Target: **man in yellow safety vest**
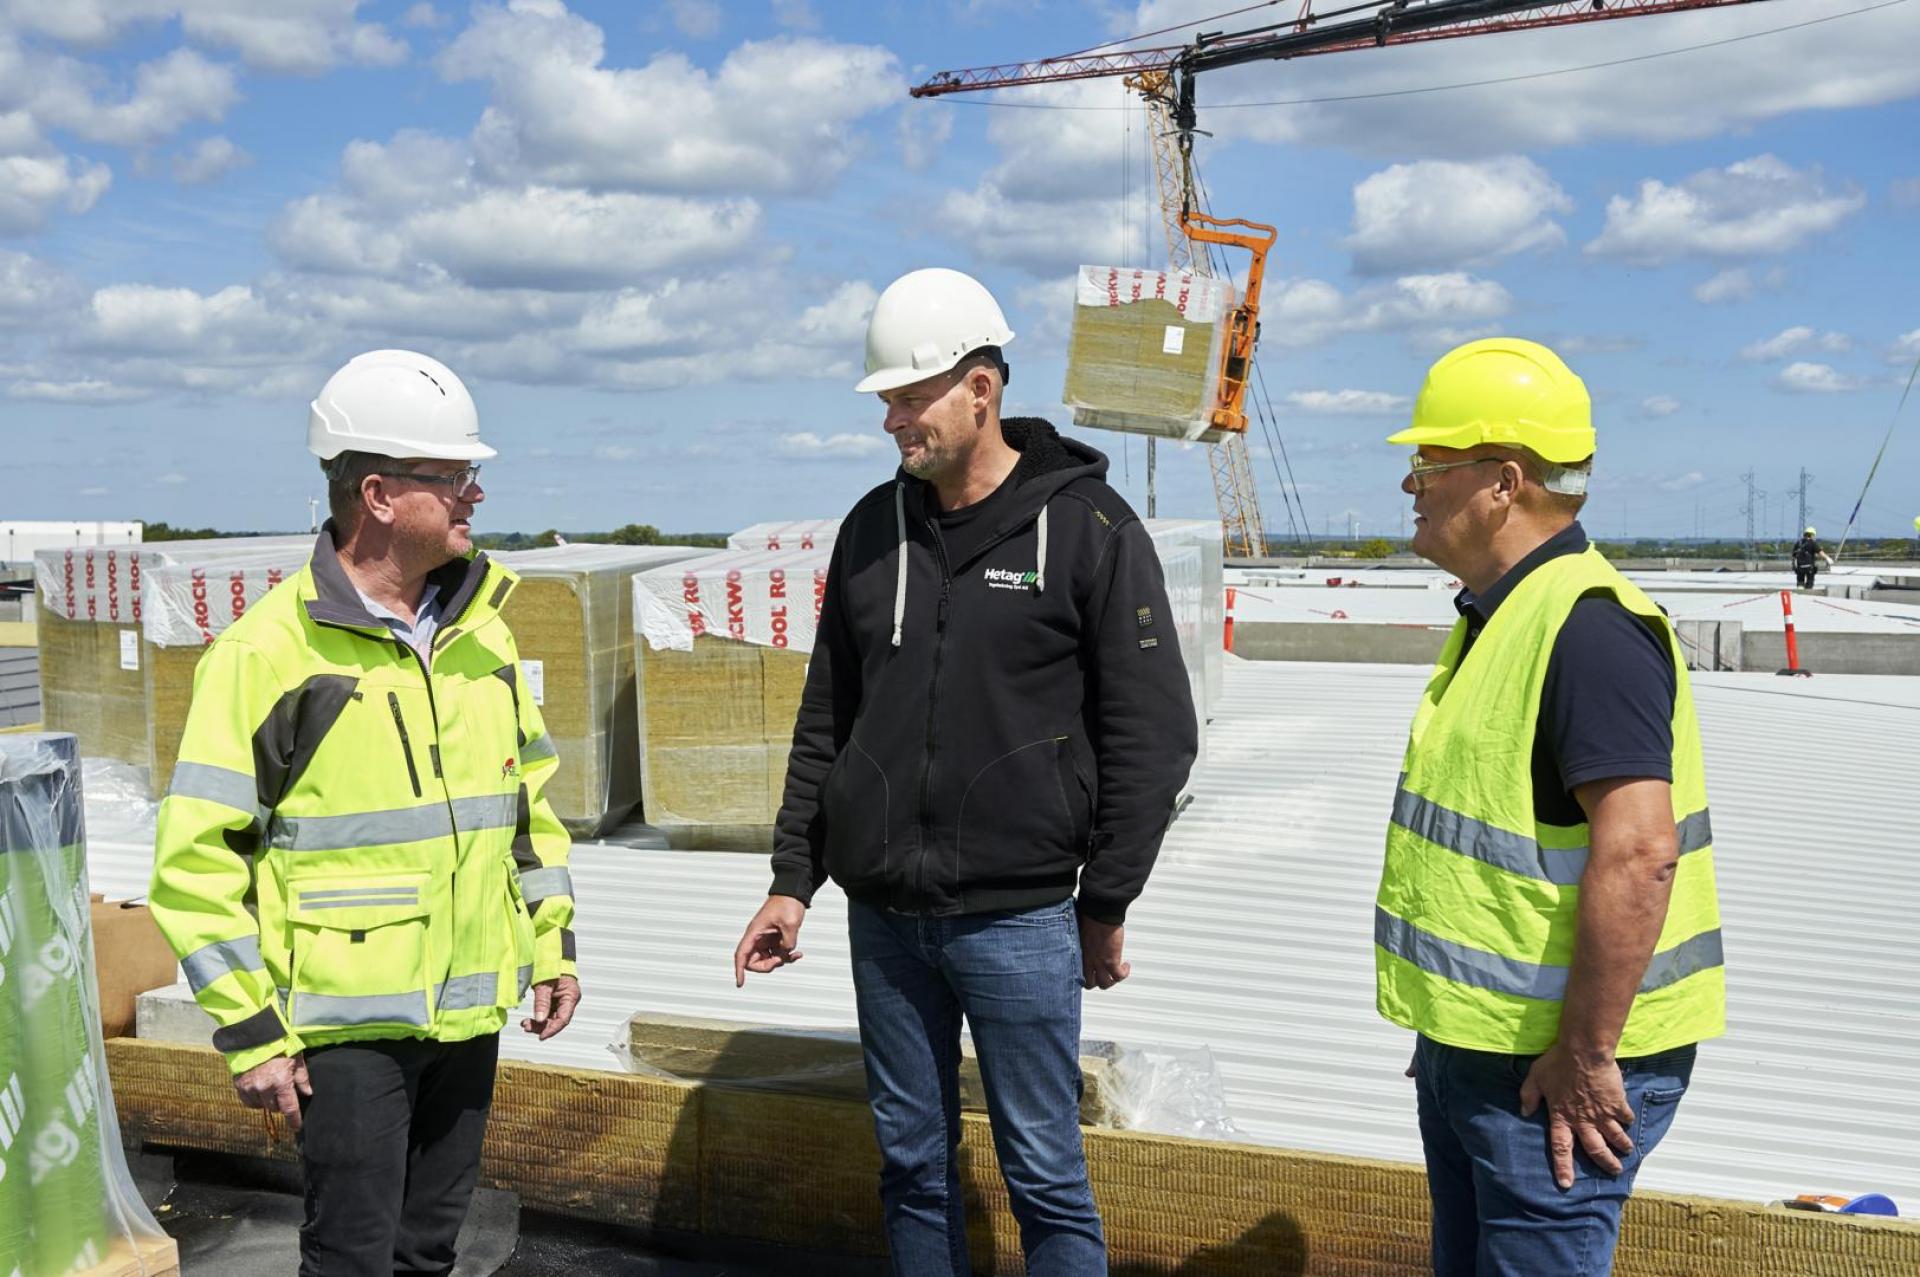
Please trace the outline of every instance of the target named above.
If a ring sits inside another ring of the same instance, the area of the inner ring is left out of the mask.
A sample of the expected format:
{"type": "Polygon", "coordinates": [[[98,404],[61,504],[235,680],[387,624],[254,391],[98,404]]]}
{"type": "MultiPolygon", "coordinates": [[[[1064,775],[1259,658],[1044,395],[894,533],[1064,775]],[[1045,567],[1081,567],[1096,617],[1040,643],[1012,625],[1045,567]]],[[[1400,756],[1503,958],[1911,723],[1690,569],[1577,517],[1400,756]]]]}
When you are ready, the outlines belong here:
{"type": "Polygon", "coordinates": [[[1660,608],[1599,556],[1576,521],[1591,470],[1595,439],[1587,388],[1550,349],[1521,339],[1495,338],[1462,345],[1431,367],[1407,428],[1388,441],[1417,447],[1402,490],[1415,498],[1414,550],[1462,580],[1457,620],[1415,714],[1392,814],[1375,917],[1378,1010],[1418,1034],[1412,1067],[1434,1214],[1432,1264],[1438,1277],[1573,1277],[1609,1273],[1623,1206],[1642,1161],[1667,1130],[1693,1070],[1696,1043],[1724,1032],[1724,977],[1709,818],[1694,705],[1677,637],[1660,608]]]}
{"type": "Polygon", "coordinates": [[[175,773],[159,817],[151,905],[215,1031],[243,1103],[282,1114],[299,1135],[308,1210],[301,1232],[302,1274],[354,1277],[448,1273],[474,1185],[493,1087],[499,1032],[531,986],[534,1006],[521,1027],[548,1039],[566,1026],[578,1001],[568,838],[543,793],[558,761],[501,611],[518,578],[472,548],[469,519],[483,498],[477,463],[496,454],[479,440],[475,405],[459,379],[436,360],[408,351],[371,351],[332,376],[311,407],[308,442],[328,476],[330,513],[307,567],[268,594],[213,643],[199,664],[175,773]]]}

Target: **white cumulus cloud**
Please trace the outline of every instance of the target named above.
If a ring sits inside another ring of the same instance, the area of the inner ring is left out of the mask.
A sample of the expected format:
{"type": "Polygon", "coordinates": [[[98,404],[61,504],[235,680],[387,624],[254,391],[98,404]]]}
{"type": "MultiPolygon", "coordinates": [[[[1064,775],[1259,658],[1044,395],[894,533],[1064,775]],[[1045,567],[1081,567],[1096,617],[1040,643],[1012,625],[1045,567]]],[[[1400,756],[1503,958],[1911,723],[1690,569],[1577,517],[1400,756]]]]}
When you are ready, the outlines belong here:
{"type": "Polygon", "coordinates": [[[1774,383],[1781,389],[1798,393],[1838,393],[1856,390],[1862,384],[1859,379],[1839,372],[1829,365],[1809,362],[1795,362],[1790,364],[1777,375],[1774,383]]]}
{"type": "Polygon", "coordinates": [[[1818,167],[1798,171],[1772,155],[1762,155],[1721,168],[1701,171],[1672,186],[1654,178],[1643,181],[1634,197],[1614,196],[1609,200],[1604,229],[1585,249],[1589,254],[1613,257],[1652,266],[1683,257],[1750,257],[1786,253],[1812,237],[1830,231],[1865,206],[1866,196],[1858,191],[1830,191],[1818,167]]]}
{"type": "Polygon", "coordinates": [[[876,433],[869,434],[841,433],[825,436],[812,432],[798,432],[782,435],[775,448],[781,456],[796,459],[846,459],[873,456],[892,450],[892,446],[884,435],[876,433]]]}
{"type": "Polygon", "coordinates": [[[175,180],[183,185],[201,185],[212,181],[252,162],[250,156],[225,136],[214,136],[203,140],[188,153],[175,157],[172,168],[175,180]]]}
{"type": "Polygon", "coordinates": [[[1792,326],[1772,337],[1752,343],[1742,349],[1741,358],[1751,361],[1760,362],[1777,360],[1815,348],[1831,353],[1843,353],[1851,349],[1851,339],[1846,334],[1832,331],[1820,333],[1808,326],[1792,326]]]}
{"type": "Polygon", "coordinates": [[[794,36],[742,43],[711,73],[677,52],[663,52],[638,68],[605,66],[605,33],[555,0],[514,0],[504,7],[486,6],[440,58],[441,72],[452,80],[486,81],[492,98],[473,135],[475,153],[496,179],[681,192],[795,193],[823,191],[856,155],[855,121],[900,99],[904,85],[894,56],[885,49],[794,36]]]}
{"type": "Polygon", "coordinates": [[[1674,396],[1661,394],[1643,398],[1638,407],[1639,416],[1654,419],[1670,416],[1679,411],[1681,404],[1674,396]]]}
{"type": "Polygon", "coordinates": [[[1396,414],[1405,410],[1412,401],[1406,396],[1386,392],[1349,389],[1335,391],[1317,390],[1291,392],[1285,396],[1285,402],[1307,413],[1325,415],[1351,415],[1374,416],[1396,414]]]}
{"type": "Polygon", "coordinates": [[[58,208],[78,215],[89,210],[111,184],[111,170],[104,164],[57,154],[18,154],[0,156],[0,234],[22,234],[39,230],[58,208]]]}
{"type": "Polygon", "coordinates": [[[1363,274],[1388,274],[1415,269],[1445,269],[1484,264],[1508,255],[1557,248],[1565,242],[1565,232],[1552,216],[1572,211],[1573,203],[1542,167],[1522,156],[1507,156],[1479,162],[1432,160],[1394,165],[1363,180],[1353,188],[1353,230],[1345,242],[1354,257],[1355,269],[1363,274]]]}

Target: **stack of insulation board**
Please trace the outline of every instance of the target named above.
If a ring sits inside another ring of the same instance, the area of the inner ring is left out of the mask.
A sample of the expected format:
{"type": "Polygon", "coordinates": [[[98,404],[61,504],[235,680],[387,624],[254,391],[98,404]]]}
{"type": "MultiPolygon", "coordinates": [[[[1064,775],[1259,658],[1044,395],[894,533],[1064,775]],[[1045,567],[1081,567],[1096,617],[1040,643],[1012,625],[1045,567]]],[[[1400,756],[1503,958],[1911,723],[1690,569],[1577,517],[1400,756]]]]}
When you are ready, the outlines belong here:
{"type": "Polygon", "coordinates": [[[831,554],[831,545],[808,550],[730,551],[633,578],[643,809],[647,823],[662,831],[674,847],[767,851],[784,784],[786,764],[831,554]]]}
{"type": "MultiPolygon", "coordinates": [[[[49,729],[77,734],[84,754],[150,767],[152,760],[148,706],[149,662],[143,658],[142,628],[151,607],[154,572],[226,556],[298,566],[310,552],[310,537],[261,537],[153,543],[122,548],[80,547],[40,551],[34,558],[38,603],[37,629],[44,721],[49,729]]],[[[236,615],[229,580],[222,574],[203,576],[196,590],[189,580],[185,609],[189,622],[198,608],[216,633],[236,615]]]]}
{"type": "Polygon", "coordinates": [[[838,518],[757,523],[728,536],[728,548],[734,550],[754,550],[777,551],[788,549],[806,550],[831,547],[842,521],[838,518]]]}
{"type": "Polygon", "coordinates": [[[1075,302],[1063,402],[1074,409],[1074,425],[1166,437],[1214,440],[1221,436],[1211,425],[1226,329],[1233,306],[1233,290],[1227,282],[1205,276],[1116,267],[1082,266],[1076,277],[1075,302]]]}
{"type": "MultiPolygon", "coordinates": [[[[638,675],[641,768],[644,818],[676,847],[765,851],[771,848],[772,826],[783,795],[786,766],[831,554],[830,542],[810,550],[732,551],[635,576],[633,614],[638,675]]],[[[1218,594],[1219,524],[1168,520],[1148,525],[1166,576],[1174,630],[1180,641],[1204,745],[1208,636],[1218,646],[1218,628],[1208,629],[1209,590],[1218,594]]]]}
{"type": "Polygon", "coordinates": [[[502,552],[492,556],[522,579],[502,611],[520,650],[525,688],[532,693],[559,753],[559,766],[546,791],[557,815],[575,836],[592,837],[608,832],[641,802],[631,582],[639,572],[713,555],[716,551],[682,546],[630,546],[576,544],[529,551],[502,552]]]}

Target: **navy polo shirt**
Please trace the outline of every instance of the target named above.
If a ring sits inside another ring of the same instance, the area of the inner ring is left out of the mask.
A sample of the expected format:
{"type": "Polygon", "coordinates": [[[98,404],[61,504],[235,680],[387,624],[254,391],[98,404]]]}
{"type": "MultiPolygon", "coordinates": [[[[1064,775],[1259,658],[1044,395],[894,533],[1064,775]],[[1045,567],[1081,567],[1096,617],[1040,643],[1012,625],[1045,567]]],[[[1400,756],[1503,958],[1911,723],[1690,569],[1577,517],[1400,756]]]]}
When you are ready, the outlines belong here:
{"type": "MultiPolygon", "coordinates": [[[[1543,686],[1532,759],[1536,820],[1564,827],[1587,820],[1571,790],[1596,780],[1636,778],[1672,779],[1672,720],[1678,677],[1666,639],[1609,596],[1589,596],[1577,601],[1556,639],[1543,686]]],[[[1454,602],[1469,624],[1462,664],[1489,619],[1528,574],[1554,557],[1586,551],[1589,541],[1576,521],[1525,556],[1480,598],[1463,589],[1454,602]]]]}

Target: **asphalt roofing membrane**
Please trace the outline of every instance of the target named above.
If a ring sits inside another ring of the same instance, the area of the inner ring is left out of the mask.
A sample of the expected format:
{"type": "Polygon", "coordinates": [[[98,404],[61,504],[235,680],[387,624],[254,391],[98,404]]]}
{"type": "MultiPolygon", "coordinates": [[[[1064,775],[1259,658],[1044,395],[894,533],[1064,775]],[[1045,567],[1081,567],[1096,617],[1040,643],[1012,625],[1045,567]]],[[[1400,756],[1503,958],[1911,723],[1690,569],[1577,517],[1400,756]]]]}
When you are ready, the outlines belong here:
{"type": "MultiPolygon", "coordinates": [[[[806,1277],[865,1277],[885,1272],[882,1261],[794,1252],[780,1248],[710,1239],[647,1236],[630,1229],[520,1209],[513,1193],[478,1190],[459,1242],[454,1277],[806,1277]]],[[[182,1277],[288,1277],[299,1269],[298,1230],[303,1214],[299,1173],[293,1166],[258,1159],[182,1153],[173,1157],[151,1153],[131,1158],[136,1181],[158,1220],[179,1245],[182,1277]]]]}

